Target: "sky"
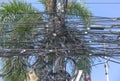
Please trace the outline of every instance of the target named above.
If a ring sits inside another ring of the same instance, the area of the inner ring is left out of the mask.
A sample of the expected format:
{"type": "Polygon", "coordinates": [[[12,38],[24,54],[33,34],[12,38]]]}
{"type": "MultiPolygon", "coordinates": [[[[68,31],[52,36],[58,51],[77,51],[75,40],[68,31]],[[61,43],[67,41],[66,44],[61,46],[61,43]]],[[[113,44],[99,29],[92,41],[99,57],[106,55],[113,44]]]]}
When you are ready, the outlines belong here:
{"type": "MultiPolygon", "coordinates": [[[[104,3],[104,4],[87,4],[86,5],[93,14],[95,16],[110,17],[120,17],[120,13],[119,8],[120,10],[120,4],[111,4],[114,3],[120,3],[120,0],[86,0],[86,3],[104,3]],[[106,3],[108,3],[110,4],[105,4],[106,3]]],[[[97,66],[92,68],[92,76],[91,74],[92,78],[92,81],[107,81],[106,79],[104,65],[99,65],[97,66]]],[[[109,63],[109,77],[110,81],[120,81],[120,65],[118,64],[113,63],[109,63]]]]}
{"type": "Polygon", "coordinates": [[[110,4],[113,3],[120,3],[120,0],[86,0],[86,2],[91,3],[110,3],[108,4],[87,4],[88,8],[92,11],[93,14],[99,16],[112,17],[119,17],[120,15],[119,8],[120,10],[120,4],[110,4]]]}
{"type": "MultiPolygon", "coordinates": [[[[120,7],[120,4],[111,4],[114,3],[120,3],[120,0],[85,0],[86,3],[111,3],[109,4],[86,4],[86,5],[91,12],[92,12],[94,16],[110,17],[120,17],[120,9],[119,11],[120,7]]],[[[92,73],[91,75],[92,77],[91,76],[92,80],[90,81],[107,81],[106,78],[105,74],[104,65],[99,65],[92,68],[92,73]]],[[[109,63],[109,75],[110,81],[120,81],[120,65],[118,64],[113,63],[109,63]]],[[[33,6],[40,9],[43,9],[40,4],[37,3],[37,0],[24,0],[31,3],[33,3],[33,6]]],[[[0,0],[0,2],[6,2],[9,0],[0,0]]]]}

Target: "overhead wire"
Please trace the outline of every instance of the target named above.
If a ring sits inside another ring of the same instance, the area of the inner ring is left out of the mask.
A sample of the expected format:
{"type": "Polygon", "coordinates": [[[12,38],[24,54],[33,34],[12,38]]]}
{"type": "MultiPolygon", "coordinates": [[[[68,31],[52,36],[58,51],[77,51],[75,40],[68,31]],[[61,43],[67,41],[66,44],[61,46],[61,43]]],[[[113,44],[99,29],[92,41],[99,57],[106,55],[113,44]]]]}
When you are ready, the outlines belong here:
{"type": "MultiPolygon", "coordinates": [[[[85,4],[120,4],[120,2],[82,2],[85,4]]],[[[26,2],[29,4],[41,4],[43,3],[37,2],[26,2]]],[[[4,4],[8,2],[1,2],[0,4],[4,4]]]]}
{"type": "MultiPolygon", "coordinates": [[[[48,52],[50,51],[46,49],[46,51],[42,51],[45,49],[41,50],[39,48],[39,51],[37,50],[30,49],[26,50],[28,49],[21,50],[23,49],[19,49],[18,51],[17,49],[17,52],[15,50],[15,54],[11,54],[10,56],[10,52],[5,56],[7,57],[14,56],[24,56],[28,55],[29,56],[34,55],[29,52],[33,52],[36,53],[34,52],[41,54],[38,56],[40,56],[45,53],[46,53],[47,56],[48,54],[56,52],[57,51],[67,51],[65,50],[69,51],[68,50],[72,51],[72,49],[65,49],[61,50],[63,49],[56,50],[55,48],[55,51],[53,49],[52,52],[48,52]],[[17,55],[16,53],[17,53],[19,54],[17,55]],[[24,51],[25,50],[27,51],[24,51]]],[[[113,60],[109,59],[109,60],[104,57],[104,56],[108,57],[112,57],[111,58],[115,55],[114,54],[104,53],[106,54],[102,53],[101,54],[97,53],[98,54],[92,53],[94,54],[90,53],[92,54],[86,54],[88,55],[82,54],[79,55],[83,56],[81,55],[86,56],[90,57],[88,56],[95,57],[100,57],[108,61],[113,62],[119,64],[120,64],[120,62],[113,60]]],[[[94,17],[97,19],[97,18],[100,19],[107,19],[105,20],[101,21],[103,20],[99,20],[100,23],[100,21],[104,22],[103,21],[109,21],[107,20],[112,21],[113,21],[113,18],[107,17],[95,16],[91,16],[94,17]]],[[[39,60],[35,60],[37,61],[31,65],[29,62],[24,65],[28,66],[33,67],[37,62],[39,60]]],[[[36,12],[34,13],[35,12],[31,13],[18,13],[20,12],[14,14],[40,14],[41,12],[36,12]]],[[[102,63],[93,64],[92,66],[100,65],[101,64],[106,63],[104,62],[100,62],[102,63]]],[[[44,13],[45,15],[45,12],[42,12],[43,15],[44,13]]],[[[120,56],[119,52],[117,55],[120,56]]],[[[21,61],[24,63],[24,60],[21,61]]],[[[5,54],[2,56],[1,56],[2,58],[5,54]]],[[[102,41],[104,41],[103,39],[102,41]]],[[[11,53],[13,53],[12,51],[11,53]]],[[[66,56],[65,58],[67,58],[66,56]]],[[[89,32],[88,33],[89,35],[89,32]]]]}

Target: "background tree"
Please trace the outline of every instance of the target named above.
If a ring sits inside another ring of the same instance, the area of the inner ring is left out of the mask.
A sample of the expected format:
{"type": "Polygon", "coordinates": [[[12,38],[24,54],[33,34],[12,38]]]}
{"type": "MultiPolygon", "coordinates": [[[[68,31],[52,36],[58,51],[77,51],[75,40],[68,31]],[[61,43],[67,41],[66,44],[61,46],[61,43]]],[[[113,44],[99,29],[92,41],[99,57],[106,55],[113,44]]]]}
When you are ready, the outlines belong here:
{"type": "MultiPolygon", "coordinates": [[[[81,32],[78,33],[77,30],[79,31],[80,30],[75,27],[71,27],[68,25],[65,24],[70,23],[69,22],[69,21],[66,23],[67,22],[63,22],[71,17],[76,17],[77,15],[77,18],[82,19],[82,20],[84,24],[86,30],[89,27],[91,18],[91,14],[87,8],[82,4],[76,1],[72,0],[68,1],[70,0],[61,0],[63,1],[59,0],[60,1],[56,0],[39,0],[45,7],[48,13],[47,16],[48,14],[48,21],[49,19],[47,26],[50,28],[54,27],[53,29],[56,27],[56,31],[52,30],[54,31],[53,32],[57,35],[55,39],[57,41],[57,46],[52,43],[53,48],[55,48],[53,47],[59,48],[58,44],[59,45],[60,45],[60,49],[61,48],[64,49],[64,47],[71,50],[72,49],[74,48],[75,52],[71,51],[71,53],[75,53],[74,54],[73,58],[77,58],[76,61],[78,63],[79,69],[85,70],[84,71],[85,73],[90,75],[90,69],[91,61],[90,63],[91,59],[88,57],[82,57],[78,55],[84,54],[87,52],[84,52],[89,50],[83,50],[84,48],[82,46],[80,47],[82,50],[76,50],[78,49],[74,47],[76,47],[75,44],[77,43],[81,44],[80,43],[82,37],[80,38],[76,37],[76,34],[78,34],[81,32]],[[51,21],[51,19],[54,19],[54,21],[51,21]],[[54,23],[53,24],[53,25],[50,24],[54,23]],[[60,23],[60,25],[57,24],[60,23]],[[65,4],[66,3],[68,4],[65,4]],[[64,41],[65,40],[67,41],[64,41]]],[[[55,37],[51,35],[47,38],[52,41],[53,40],[52,37],[55,37]]],[[[47,42],[50,46],[51,45],[51,43],[47,42]]],[[[83,45],[84,47],[84,42],[83,45]]],[[[86,45],[85,47],[87,47],[86,45]]]]}
{"type": "MultiPolygon", "coordinates": [[[[32,36],[33,31],[37,31],[35,29],[37,26],[39,22],[40,24],[40,14],[31,14],[37,12],[38,10],[32,7],[31,4],[27,4],[26,2],[22,2],[17,0],[11,0],[13,1],[9,1],[9,3],[2,4],[1,6],[0,13],[1,13],[0,16],[0,20],[2,24],[3,22],[3,26],[1,26],[1,36],[2,36],[5,38],[0,40],[6,42],[3,44],[2,42],[1,46],[2,48],[15,49],[13,50],[18,49],[24,49],[35,48],[29,44],[25,44],[25,42],[31,42],[33,41],[32,36]],[[8,43],[8,44],[5,43],[9,42],[8,43]]],[[[3,64],[3,70],[4,72],[8,72],[8,69],[9,71],[12,66],[12,72],[11,72],[4,77],[4,81],[24,81],[27,77],[27,72],[29,71],[27,66],[24,66],[21,62],[20,63],[21,59],[27,58],[29,57],[21,57],[17,56],[19,57],[11,57],[2,59],[4,63],[3,64]],[[14,68],[12,63],[12,62],[14,62],[14,68]]]]}
{"type": "MultiPolygon", "coordinates": [[[[24,2],[14,0],[6,4],[1,5],[2,8],[0,10],[1,13],[5,13],[0,15],[1,19],[1,22],[10,24],[5,25],[5,27],[1,29],[2,33],[0,34],[2,34],[4,38],[3,40],[1,39],[3,42],[5,39],[5,43],[7,42],[11,42],[12,44],[5,46],[5,44],[2,44],[1,47],[3,47],[13,49],[18,48],[16,49],[35,49],[37,46],[37,49],[39,49],[51,51],[51,49],[53,50],[57,48],[60,49],[66,49],[64,48],[70,49],[68,50],[63,52],[59,51],[58,51],[55,53],[53,52],[46,53],[47,56],[40,57],[42,56],[37,57],[38,59],[37,63],[35,66],[35,71],[39,77],[41,81],[42,81],[41,77],[42,78],[44,78],[46,71],[53,69],[53,65],[54,67],[56,63],[57,65],[57,60],[60,56],[60,60],[58,60],[59,63],[64,61],[65,59],[64,57],[62,60],[61,55],[63,55],[64,56],[67,51],[67,56],[69,51],[71,52],[69,54],[74,54],[74,57],[73,55],[72,59],[76,59],[77,64],[78,63],[80,70],[81,68],[87,71],[84,72],[90,73],[90,58],[88,57],[80,57],[79,55],[82,53],[84,53],[84,50],[80,50],[76,48],[75,44],[79,43],[81,42],[81,38],[77,38],[76,35],[78,33],[76,33],[78,29],[75,27],[69,27],[65,21],[68,18],[74,16],[78,16],[78,18],[82,19],[82,20],[86,27],[84,28],[87,28],[89,26],[91,14],[83,5],[83,4],[73,1],[62,0],[40,0],[40,1],[45,7],[48,13],[43,14],[47,17],[46,20],[49,22],[47,22],[46,26],[39,24],[42,23],[44,24],[44,19],[40,19],[43,18],[40,14],[32,14],[30,13],[34,13],[39,11],[31,7],[31,5],[24,2]],[[37,28],[35,28],[39,26],[42,27],[44,26],[45,29],[44,32],[37,28]],[[45,65],[45,68],[41,66],[43,66],[44,63],[49,65],[49,67],[45,65]],[[68,4],[62,4],[60,3],[64,3],[64,1],[68,4]],[[37,38],[37,40],[38,43],[33,42],[34,40],[35,42],[37,38]],[[57,1],[56,2],[54,5],[53,1],[57,1]],[[57,7],[54,10],[53,7],[57,7]],[[43,34],[45,31],[46,33],[47,34],[43,34]],[[62,14],[62,9],[64,10],[62,14]],[[74,49],[74,51],[70,50],[72,49],[74,49]],[[42,38],[40,35],[41,35],[41,34],[42,33],[42,38]],[[56,53],[58,54],[58,56],[57,57],[56,53]],[[7,30],[7,32],[5,31],[3,30],[7,30]],[[35,35],[36,38],[34,38],[35,35]],[[87,69],[85,68],[86,66],[87,68],[87,69]],[[61,6],[61,11],[60,9],[61,6]],[[38,40],[39,38],[39,42],[38,40]]],[[[4,76],[4,81],[23,81],[28,78],[26,73],[30,70],[29,66],[23,66],[24,64],[21,60],[23,61],[24,59],[24,62],[29,60],[29,57],[21,57],[17,56],[19,57],[11,57],[9,60],[3,59],[4,61],[4,72],[7,72],[10,68],[12,66],[11,62],[15,63],[14,64],[13,70],[5,77],[4,76]]],[[[63,69],[65,66],[63,63],[62,64],[58,64],[58,66],[62,66],[63,69]]],[[[42,80],[45,81],[49,81],[44,79],[42,80]]],[[[19,51],[21,52],[23,50],[19,51]]],[[[56,76],[59,77],[61,76],[56,76]]]]}

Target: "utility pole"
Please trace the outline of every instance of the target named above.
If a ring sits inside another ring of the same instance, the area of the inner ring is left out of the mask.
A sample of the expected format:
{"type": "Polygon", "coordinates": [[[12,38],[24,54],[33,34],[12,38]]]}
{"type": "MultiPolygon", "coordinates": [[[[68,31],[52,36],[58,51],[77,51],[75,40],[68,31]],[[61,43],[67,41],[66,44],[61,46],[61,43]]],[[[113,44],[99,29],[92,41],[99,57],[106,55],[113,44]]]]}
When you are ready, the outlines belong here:
{"type": "MultiPolygon", "coordinates": [[[[103,57],[105,58],[105,65],[104,63],[105,70],[106,80],[109,81],[110,81],[109,78],[108,65],[108,60],[109,60],[107,56],[103,57]]],[[[107,50],[106,49],[106,44],[104,42],[104,53],[105,55],[107,50]]],[[[104,37],[103,38],[104,40],[104,37]]]]}
{"type": "Polygon", "coordinates": [[[109,81],[111,80],[109,80],[109,76],[108,63],[108,59],[109,61],[108,57],[105,57],[105,66],[104,64],[105,70],[106,80],[109,81]]]}

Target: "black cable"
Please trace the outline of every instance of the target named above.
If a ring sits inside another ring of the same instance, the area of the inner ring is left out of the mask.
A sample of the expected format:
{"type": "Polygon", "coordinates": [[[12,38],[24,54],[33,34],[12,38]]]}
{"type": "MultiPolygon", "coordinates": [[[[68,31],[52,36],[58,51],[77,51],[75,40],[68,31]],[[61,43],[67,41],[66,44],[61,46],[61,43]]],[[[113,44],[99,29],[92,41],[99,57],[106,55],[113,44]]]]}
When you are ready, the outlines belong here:
{"type": "MultiPolygon", "coordinates": [[[[120,4],[120,2],[82,2],[85,4],[120,4]]],[[[29,4],[41,4],[42,6],[42,3],[38,2],[26,2],[29,4]]],[[[0,4],[4,4],[4,2],[1,2],[0,4]]]]}
{"type": "Polygon", "coordinates": [[[95,66],[100,65],[106,63],[104,62],[100,62],[102,63],[97,63],[90,66],[95,66]]]}
{"type": "Polygon", "coordinates": [[[120,4],[120,2],[86,2],[83,4],[120,4]]]}
{"type": "MultiPolygon", "coordinates": [[[[104,58],[106,57],[100,57],[111,62],[115,63],[120,64],[120,62],[115,61],[110,59],[104,58]]],[[[112,58],[112,57],[111,56],[111,58],[112,58]]]]}

